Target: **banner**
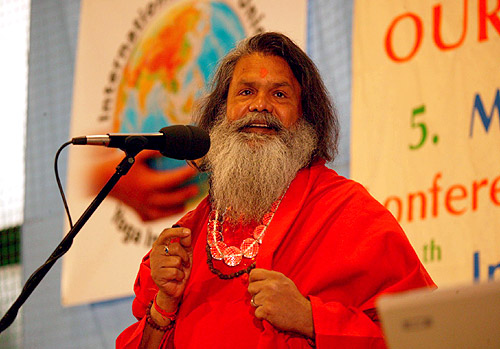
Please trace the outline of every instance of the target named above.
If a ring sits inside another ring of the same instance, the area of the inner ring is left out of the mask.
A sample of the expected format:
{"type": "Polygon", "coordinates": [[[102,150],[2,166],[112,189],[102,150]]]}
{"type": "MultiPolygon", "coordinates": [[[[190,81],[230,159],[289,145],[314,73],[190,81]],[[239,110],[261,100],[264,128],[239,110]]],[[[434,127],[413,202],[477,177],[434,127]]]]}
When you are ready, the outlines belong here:
{"type": "MultiPolygon", "coordinates": [[[[198,97],[202,96],[217,63],[237,42],[247,36],[266,31],[280,31],[291,37],[300,46],[304,47],[306,31],[306,0],[208,0],[204,1],[156,0],[147,1],[83,0],[81,6],[80,28],[74,89],[71,137],[114,132],[127,133],[157,132],[167,125],[190,123],[193,106],[198,97]]],[[[188,210],[193,208],[207,193],[206,178],[197,174],[182,161],[167,159],[152,151],[139,153],[129,174],[125,175],[78,235],[71,249],[64,258],[62,277],[62,303],[67,306],[133,295],[133,285],[140,262],[162,230],[171,226],[188,210]]],[[[107,180],[125,155],[123,151],[102,147],[80,146],[70,149],[67,190],[69,204],[74,220],[79,217],[107,180]]]]}
{"type": "Polygon", "coordinates": [[[500,75],[499,71],[500,43],[500,0],[396,0],[380,2],[358,0],[355,5],[353,57],[352,146],[352,177],[364,184],[375,197],[390,210],[402,225],[418,255],[438,286],[500,279],[500,75]]]}

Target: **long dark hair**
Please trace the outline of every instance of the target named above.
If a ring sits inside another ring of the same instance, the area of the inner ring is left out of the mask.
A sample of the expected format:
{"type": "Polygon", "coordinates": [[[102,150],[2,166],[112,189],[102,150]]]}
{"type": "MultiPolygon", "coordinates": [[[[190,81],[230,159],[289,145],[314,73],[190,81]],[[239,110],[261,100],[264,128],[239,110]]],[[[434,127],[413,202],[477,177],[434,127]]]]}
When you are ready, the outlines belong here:
{"type": "Polygon", "coordinates": [[[196,124],[207,131],[211,129],[226,105],[229,87],[236,64],[241,57],[256,53],[281,57],[287,62],[301,87],[301,101],[304,118],[314,127],[318,138],[318,145],[315,154],[329,161],[334,159],[338,149],[338,143],[339,127],[337,115],[334,107],[316,66],[303,50],[298,47],[293,41],[283,34],[274,32],[267,32],[253,36],[242,41],[231,51],[221,61],[215,73],[209,94],[199,103],[198,112],[194,114],[196,124]]]}

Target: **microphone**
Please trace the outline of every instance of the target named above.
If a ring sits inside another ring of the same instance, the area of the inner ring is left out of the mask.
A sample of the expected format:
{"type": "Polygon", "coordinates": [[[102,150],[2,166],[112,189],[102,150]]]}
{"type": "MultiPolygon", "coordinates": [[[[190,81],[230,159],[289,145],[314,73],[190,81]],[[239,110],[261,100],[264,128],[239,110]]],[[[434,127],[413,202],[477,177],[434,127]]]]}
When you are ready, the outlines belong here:
{"type": "Polygon", "coordinates": [[[208,133],[201,128],[190,125],[175,125],[162,128],[158,133],[109,133],[105,135],[91,135],[72,138],[71,143],[75,145],[95,145],[121,149],[125,151],[130,147],[139,147],[140,150],[146,149],[159,151],[163,156],[180,160],[193,160],[203,157],[208,151],[210,147],[210,139],[208,133]]]}

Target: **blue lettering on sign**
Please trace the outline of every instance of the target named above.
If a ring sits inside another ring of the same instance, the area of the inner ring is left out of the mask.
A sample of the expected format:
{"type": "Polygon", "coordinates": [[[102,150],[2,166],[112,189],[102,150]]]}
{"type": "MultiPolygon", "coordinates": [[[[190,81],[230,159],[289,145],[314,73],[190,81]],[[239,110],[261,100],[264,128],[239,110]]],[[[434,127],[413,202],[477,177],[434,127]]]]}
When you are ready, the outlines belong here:
{"type": "Polygon", "coordinates": [[[483,103],[480,95],[477,93],[474,99],[474,104],[471,117],[469,137],[473,137],[473,133],[474,115],[479,114],[482,124],[486,132],[488,132],[492,120],[494,115],[494,111],[496,110],[499,117],[500,122],[500,90],[497,89],[494,102],[489,114],[487,114],[483,103]]]}
{"type": "Polygon", "coordinates": [[[479,252],[475,252],[473,256],[474,264],[474,280],[475,282],[479,282],[480,280],[480,267],[479,265],[480,261],[479,256],[479,252]]]}
{"type": "MultiPolygon", "coordinates": [[[[473,253],[473,264],[474,282],[478,283],[478,282],[482,281],[480,279],[480,253],[481,252],[477,251],[473,253]]],[[[494,281],[495,279],[495,273],[497,270],[500,271],[500,263],[496,264],[491,264],[487,266],[488,274],[488,281],[494,281]]]]}

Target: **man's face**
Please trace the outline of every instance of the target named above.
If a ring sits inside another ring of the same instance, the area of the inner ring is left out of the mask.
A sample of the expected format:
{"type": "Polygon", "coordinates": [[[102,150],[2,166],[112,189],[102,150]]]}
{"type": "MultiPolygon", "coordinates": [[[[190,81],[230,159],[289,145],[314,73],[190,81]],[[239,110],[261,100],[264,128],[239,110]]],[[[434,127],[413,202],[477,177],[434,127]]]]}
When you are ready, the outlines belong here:
{"type": "MultiPolygon", "coordinates": [[[[250,112],[268,112],[280,120],[287,129],[295,123],[302,114],[301,99],[301,87],[286,61],[280,57],[256,53],[240,58],[235,67],[229,88],[227,102],[227,117],[230,122],[240,119],[250,112]]],[[[263,122],[256,122],[246,127],[241,131],[265,134],[276,134],[275,130],[269,127],[263,122]]]]}

